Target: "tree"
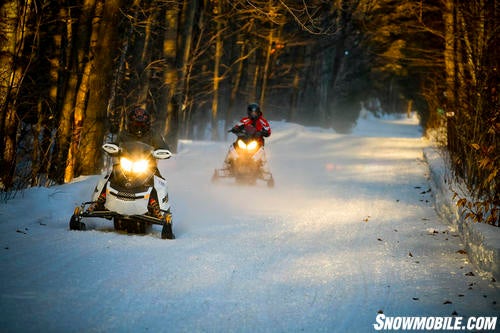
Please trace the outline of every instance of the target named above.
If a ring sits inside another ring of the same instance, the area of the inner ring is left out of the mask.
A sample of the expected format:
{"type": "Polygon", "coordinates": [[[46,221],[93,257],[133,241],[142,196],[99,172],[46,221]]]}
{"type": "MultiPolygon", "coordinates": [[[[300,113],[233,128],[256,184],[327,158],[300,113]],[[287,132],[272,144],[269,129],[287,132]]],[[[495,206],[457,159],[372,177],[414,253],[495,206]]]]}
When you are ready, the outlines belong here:
{"type": "Polygon", "coordinates": [[[33,16],[32,1],[21,2],[13,0],[4,2],[0,7],[0,29],[1,33],[0,44],[0,155],[0,188],[10,188],[13,184],[17,153],[17,140],[19,121],[17,110],[19,102],[18,98],[26,71],[28,70],[32,53],[28,49],[28,54],[24,54],[26,43],[29,37],[34,38],[34,36],[29,34],[30,22],[33,16]]]}
{"type": "MultiPolygon", "coordinates": [[[[164,46],[163,51],[166,62],[166,68],[164,71],[164,87],[168,90],[164,93],[167,98],[165,111],[166,113],[166,119],[164,133],[166,135],[168,142],[176,144],[172,146],[174,153],[176,149],[178,137],[179,119],[179,106],[181,102],[179,90],[179,74],[177,56],[181,46],[178,43],[178,38],[179,24],[178,20],[180,11],[176,4],[174,5],[166,11],[166,29],[164,39],[164,46]]],[[[188,6],[187,2],[184,2],[184,6],[188,6]]]]}
{"type": "Polygon", "coordinates": [[[445,0],[444,18],[447,23],[445,27],[445,51],[444,55],[446,67],[446,106],[448,113],[448,148],[456,174],[466,180],[468,191],[473,197],[472,201],[463,198],[457,202],[465,209],[466,216],[473,220],[500,226],[500,166],[499,139],[500,129],[498,125],[500,117],[500,109],[498,93],[500,78],[498,70],[500,63],[500,56],[498,52],[499,36],[498,38],[500,12],[496,1],[487,1],[479,0],[462,3],[445,0]]]}

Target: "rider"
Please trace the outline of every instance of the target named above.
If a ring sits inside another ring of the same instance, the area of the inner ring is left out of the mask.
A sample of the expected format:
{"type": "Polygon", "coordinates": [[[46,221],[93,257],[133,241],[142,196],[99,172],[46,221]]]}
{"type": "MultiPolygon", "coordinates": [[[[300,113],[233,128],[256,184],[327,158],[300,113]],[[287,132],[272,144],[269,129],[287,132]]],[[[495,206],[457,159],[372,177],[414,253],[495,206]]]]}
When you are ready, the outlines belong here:
{"type": "Polygon", "coordinates": [[[241,119],[230,131],[234,133],[238,133],[247,126],[249,125],[254,127],[256,131],[256,137],[260,142],[263,147],[264,141],[263,137],[269,137],[271,133],[271,129],[269,124],[267,120],[262,116],[262,112],[259,105],[256,103],[250,103],[247,108],[247,116],[241,119]]]}
{"type": "Polygon", "coordinates": [[[151,131],[151,118],[149,113],[143,107],[136,107],[127,115],[126,131],[119,134],[117,140],[119,144],[124,142],[137,141],[143,142],[151,146],[155,149],[169,149],[168,146],[163,137],[159,132],[151,131]]]}
{"type": "MultiPolygon", "coordinates": [[[[247,106],[247,116],[242,118],[237,124],[233,126],[230,132],[237,134],[247,127],[250,126],[254,128],[255,132],[254,136],[259,142],[262,147],[264,146],[264,137],[269,137],[271,134],[271,128],[267,120],[263,117],[262,112],[260,106],[256,103],[252,103],[247,106]]],[[[267,164],[267,160],[263,148],[262,151],[261,159],[262,165],[262,170],[265,172],[269,172],[267,164]]],[[[230,158],[231,150],[226,157],[225,162],[226,167],[228,167],[232,158],[230,158]]]]}
{"type": "MultiPolygon", "coordinates": [[[[149,113],[143,107],[137,107],[128,113],[126,121],[126,131],[118,134],[117,143],[120,147],[122,143],[134,141],[139,141],[147,144],[151,146],[155,149],[170,149],[160,133],[154,133],[151,130],[151,118],[149,113]]],[[[149,214],[158,218],[162,218],[157,196],[155,189],[150,197],[148,208],[149,214]]],[[[106,187],[104,187],[101,192],[96,202],[89,206],[88,211],[90,212],[96,210],[105,210],[104,206],[106,199],[106,187]]],[[[162,177],[156,165],[155,166],[155,175],[162,177]]]]}

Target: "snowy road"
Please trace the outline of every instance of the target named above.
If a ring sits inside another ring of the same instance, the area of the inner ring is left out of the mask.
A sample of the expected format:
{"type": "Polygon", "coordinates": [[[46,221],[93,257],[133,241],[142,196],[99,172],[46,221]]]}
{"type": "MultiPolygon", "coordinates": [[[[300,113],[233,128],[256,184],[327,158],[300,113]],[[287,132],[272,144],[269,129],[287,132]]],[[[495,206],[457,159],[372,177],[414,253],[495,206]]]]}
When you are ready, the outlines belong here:
{"type": "Polygon", "coordinates": [[[341,135],[325,130],[278,122],[273,124],[273,134],[265,146],[277,186],[269,190],[264,183],[251,187],[235,186],[231,180],[214,186],[209,182],[213,169],[221,164],[230,143],[182,141],[178,154],[170,160],[161,162],[160,169],[170,182],[170,195],[174,209],[174,241],[160,240],[158,228],[152,236],[128,235],[112,231],[110,222],[90,222],[94,230],[85,232],[68,231],[68,221],[74,206],[88,199],[96,177],[63,186],[26,190],[24,196],[0,205],[0,332],[372,332],[377,314],[382,312],[388,316],[498,316],[500,298],[496,284],[480,276],[468,262],[459,237],[436,216],[422,152],[425,142],[414,119],[386,120],[369,118],[360,120],[352,135],[341,135]]]}

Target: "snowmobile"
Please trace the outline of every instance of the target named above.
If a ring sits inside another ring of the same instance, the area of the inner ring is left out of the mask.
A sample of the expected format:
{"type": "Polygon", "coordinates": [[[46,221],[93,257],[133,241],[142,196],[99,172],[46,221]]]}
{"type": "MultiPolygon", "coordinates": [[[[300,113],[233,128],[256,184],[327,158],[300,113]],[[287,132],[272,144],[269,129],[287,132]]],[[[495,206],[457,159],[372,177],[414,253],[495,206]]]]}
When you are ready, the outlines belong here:
{"type": "Polygon", "coordinates": [[[144,233],[151,228],[153,224],[162,226],[161,239],[173,239],[174,235],[172,231],[172,216],[169,203],[167,182],[158,172],[155,159],[168,159],[173,155],[168,149],[156,149],[142,142],[136,141],[125,143],[119,146],[113,143],[107,143],[102,146],[103,150],[114,160],[112,170],[101,178],[94,191],[92,201],[85,202],[80,206],[76,207],[69,223],[70,230],[86,230],[86,225],[82,220],[89,218],[104,218],[113,221],[114,229],[131,233],[144,233]],[[156,193],[162,218],[155,217],[148,208],[150,197],[156,193]],[[104,210],[88,210],[89,205],[96,204],[101,193],[105,194],[104,210]]]}
{"type": "Polygon", "coordinates": [[[237,131],[231,130],[227,132],[233,132],[237,137],[231,146],[223,168],[219,169],[215,169],[212,179],[213,183],[217,181],[221,178],[234,178],[238,184],[242,184],[255,185],[258,179],[265,181],[268,187],[274,187],[274,180],[272,174],[263,168],[264,149],[262,143],[257,138],[257,133],[255,127],[251,126],[246,126],[237,131]]]}

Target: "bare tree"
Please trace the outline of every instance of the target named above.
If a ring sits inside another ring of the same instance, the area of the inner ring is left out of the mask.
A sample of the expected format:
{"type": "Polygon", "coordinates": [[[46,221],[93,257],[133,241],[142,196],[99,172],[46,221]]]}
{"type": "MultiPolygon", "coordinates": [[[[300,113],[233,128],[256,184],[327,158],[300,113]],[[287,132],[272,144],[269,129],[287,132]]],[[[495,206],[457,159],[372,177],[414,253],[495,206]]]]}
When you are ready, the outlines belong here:
{"type": "Polygon", "coordinates": [[[34,4],[30,1],[21,2],[13,0],[14,1],[5,1],[0,7],[0,16],[2,19],[0,22],[0,70],[0,188],[10,188],[13,184],[14,174],[16,165],[17,151],[17,139],[19,127],[19,117],[17,113],[17,109],[19,102],[18,98],[21,90],[24,77],[29,68],[33,53],[28,50],[28,55],[24,55],[27,40],[30,38],[38,38],[36,32],[31,31],[30,21],[34,16],[33,8],[34,4]]]}

